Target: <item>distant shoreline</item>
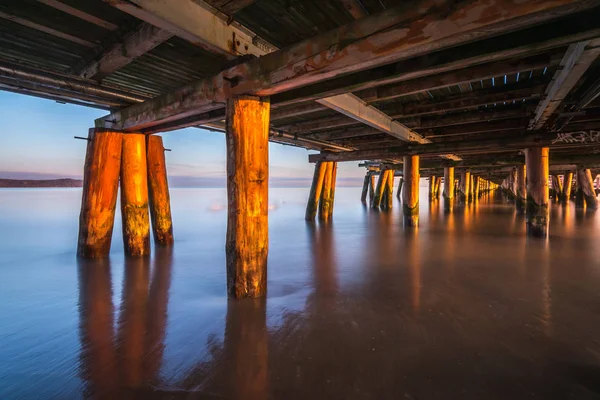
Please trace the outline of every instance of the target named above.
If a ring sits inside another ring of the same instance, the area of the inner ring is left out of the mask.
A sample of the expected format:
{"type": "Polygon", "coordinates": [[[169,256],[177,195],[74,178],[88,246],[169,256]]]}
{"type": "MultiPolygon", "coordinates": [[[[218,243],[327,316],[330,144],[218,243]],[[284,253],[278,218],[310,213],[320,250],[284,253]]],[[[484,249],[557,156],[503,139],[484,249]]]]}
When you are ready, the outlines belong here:
{"type": "Polygon", "coordinates": [[[72,179],[67,178],[63,179],[39,180],[6,179],[0,179],[0,188],[71,188],[82,187],[83,181],[78,179],[72,179]]]}

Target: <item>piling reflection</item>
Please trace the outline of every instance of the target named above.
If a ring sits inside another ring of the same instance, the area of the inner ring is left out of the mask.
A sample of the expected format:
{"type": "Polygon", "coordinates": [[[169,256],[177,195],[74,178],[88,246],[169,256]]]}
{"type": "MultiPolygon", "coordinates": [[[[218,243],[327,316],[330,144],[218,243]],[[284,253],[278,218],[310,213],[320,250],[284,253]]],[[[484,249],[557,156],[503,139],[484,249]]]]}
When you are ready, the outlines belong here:
{"type": "Polygon", "coordinates": [[[79,268],[81,363],[81,373],[86,385],[83,397],[96,399],[113,398],[129,398],[138,396],[152,386],[158,384],[163,352],[172,261],[172,248],[157,248],[154,260],[154,272],[150,284],[150,257],[127,259],[124,266],[123,288],[116,335],[114,334],[111,274],[109,261],[80,261],[79,268]]]}

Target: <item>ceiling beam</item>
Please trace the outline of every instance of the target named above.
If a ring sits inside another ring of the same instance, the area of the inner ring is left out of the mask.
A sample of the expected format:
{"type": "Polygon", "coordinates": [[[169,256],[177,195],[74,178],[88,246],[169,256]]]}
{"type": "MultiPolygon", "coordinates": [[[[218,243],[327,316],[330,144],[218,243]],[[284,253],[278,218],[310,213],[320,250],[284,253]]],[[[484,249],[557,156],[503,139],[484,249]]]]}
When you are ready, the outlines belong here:
{"type": "Polygon", "coordinates": [[[256,2],[256,0],[203,0],[208,4],[213,7],[217,9],[221,12],[229,16],[231,16],[247,7],[256,2]]]}
{"type": "Polygon", "coordinates": [[[36,0],[39,2],[48,6],[56,9],[90,23],[101,27],[110,31],[115,31],[119,28],[117,25],[102,19],[78,9],[70,6],[61,2],[57,0],[36,0]]]}
{"type": "Polygon", "coordinates": [[[600,53],[600,40],[593,41],[585,41],[570,45],[564,55],[557,70],[547,88],[544,97],[537,107],[534,115],[529,124],[529,129],[534,130],[541,129],[551,117],[584,74],[594,62],[600,53]]]}
{"type": "Polygon", "coordinates": [[[191,0],[103,0],[111,5],[150,24],[163,29],[209,51],[223,56],[229,59],[234,59],[238,56],[247,55],[261,56],[274,50],[265,43],[260,42],[254,43],[254,34],[236,23],[228,24],[227,18],[221,18],[203,2],[191,0]]]}
{"type": "MultiPolygon", "coordinates": [[[[126,108],[97,121],[99,126],[128,130],[139,129],[219,108],[231,96],[246,94],[268,96],[307,85],[326,81],[340,75],[368,69],[439,50],[495,36],[552,20],[600,5],[600,0],[472,0],[467,7],[460,7],[450,0],[441,1],[421,0],[416,3],[405,4],[388,10],[380,14],[367,17],[313,38],[225,70],[214,76],[191,83],[173,92],[165,94],[142,104],[126,108]]],[[[142,3],[159,5],[160,0],[134,0],[135,4],[142,3]]],[[[169,1],[169,5],[164,11],[180,9],[169,1]]],[[[130,4],[117,0],[118,4],[130,4]]]]}
{"type": "Polygon", "coordinates": [[[142,23],[136,30],[126,35],[121,42],[117,43],[97,57],[96,60],[84,67],[79,73],[80,76],[90,79],[99,80],[122,68],[141,56],[168,40],[173,36],[170,32],[146,23],[142,23]]]}

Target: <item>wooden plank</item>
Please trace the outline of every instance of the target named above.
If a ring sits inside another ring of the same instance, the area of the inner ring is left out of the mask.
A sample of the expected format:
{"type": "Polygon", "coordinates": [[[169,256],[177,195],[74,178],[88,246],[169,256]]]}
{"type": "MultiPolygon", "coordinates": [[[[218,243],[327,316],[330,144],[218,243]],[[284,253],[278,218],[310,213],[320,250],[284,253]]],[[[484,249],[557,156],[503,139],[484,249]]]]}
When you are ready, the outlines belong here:
{"type": "MultiPolygon", "coordinates": [[[[462,44],[495,36],[551,20],[600,5],[600,0],[474,0],[466,7],[456,7],[452,1],[419,0],[388,10],[378,15],[368,17],[289,47],[225,70],[212,77],[200,80],[147,102],[124,109],[98,121],[99,126],[105,125],[105,121],[112,120],[117,122],[108,125],[128,130],[143,128],[159,122],[166,122],[217,108],[232,96],[249,93],[261,96],[266,96],[334,78],[339,75],[368,69],[462,44]]],[[[169,3],[169,8],[178,9],[169,3]]],[[[153,3],[159,0],[146,0],[153,3]]]]}
{"type": "Polygon", "coordinates": [[[171,0],[167,1],[159,0],[105,0],[111,5],[148,23],[167,31],[207,50],[231,59],[245,54],[259,56],[270,53],[273,49],[263,44],[254,43],[252,33],[240,28],[238,24],[228,24],[226,19],[221,18],[212,12],[201,2],[190,0],[171,0]]]}
{"type": "Polygon", "coordinates": [[[125,36],[123,40],[102,53],[95,61],[83,68],[79,75],[85,78],[100,80],[113,72],[117,71],[152,49],[168,40],[173,36],[170,32],[146,23],[142,23],[140,27],[133,32],[125,36]]]}
{"type": "Polygon", "coordinates": [[[546,90],[544,98],[538,105],[534,117],[530,120],[529,130],[541,129],[581,78],[594,62],[600,54],[600,41],[596,40],[591,42],[587,41],[577,43],[569,46],[559,66],[546,90]]]}
{"type": "Polygon", "coordinates": [[[90,48],[96,47],[96,44],[86,40],[80,38],[57,30],[22,18],[0,11],[0,18],[2,18],[27,27],[33,29],[37,30],[56,37],[90,48]]]}
{"type": "Polygon", "coordinates": [[[205,0],[207,4],[217,9],[226,15],[231,16],[247,7],[256,2],[256,0],[205,0]]]}
{"type": "Polygon", "coordinates": [[[57,0],[36,0],[39,2],[48,6],[56,9],[90,23],[101,27],[110,31],[116,31],[118,28],[118,26],[112,23],[85,12],[76,8],[72,7],[57,0]]]}

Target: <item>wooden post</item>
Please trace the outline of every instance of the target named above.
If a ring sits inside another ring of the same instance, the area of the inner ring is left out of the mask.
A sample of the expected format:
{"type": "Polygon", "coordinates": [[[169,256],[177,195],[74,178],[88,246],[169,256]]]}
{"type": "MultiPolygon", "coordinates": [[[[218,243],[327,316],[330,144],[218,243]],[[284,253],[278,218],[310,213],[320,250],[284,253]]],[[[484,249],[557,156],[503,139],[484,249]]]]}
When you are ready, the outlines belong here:
{"type": "Polygon", "coordinates": [[[419,165],[419,156],[415,155],[411,156],[404,156],[403,164],[404,190],[402,194],[403,202],[403,208],[404,222],[405,226],[414,227],[418,227],[419,209],[419,182],[420,178],[419,165]]]}
{"type": "Polygon", "coordinates": [[[164,246],[169,246],[173,244],[173,233],[169,191],[163,142],[161,136],[152,135],[147,136],[147,160],[150,213],[155,243],[164,246]]]}
{"type": "Polygon", "coordinates": [[[401,198],[401,194],[403,183],[403,177],[400,177],[397,191],[397,196],[396,194],[397,199],[399,199],[401,198]]]}
{"type": "Polygon", "coordinates": [[[372,208],[376,209],[380,207],[381,203],[381,199],[382,199],[385,188],[386,187],[387,169],[382,169],[384,170],[381,170],[375,191],[374,198],[372,204],[372,208]]]}
{"type": "Polygon", "coordinates": [[[270,106],[269,100],[251,96],[240,96],[228,100],[226,114],[228,221],[226,243],[227,275],[227,286],[229,295],[236,298],[252,298],[266,296],[267,280],[268,233],[268,187],[269,165],[268,145],[270,106]]]}
{"type": "Polygon", "coordinates": [[[471,175],[469,171],[464,171],[461,176],[461,190],[463,198],[465,203],[469,202],[471,197],[470,194],[471,179],[471,175]]]}
{"type": "MultiPolygon", "coordinates": [[[[367,172],[364,179],[361,196],[361,201],[362,203],[366,203],[368,193],[369,189],[370,177],[369,173],[367,172]]],[[[313,183],[314,185],[314,180],[313,183]]]]}
{"type": "Polygon", "coordinates": [[[563,189],[562,198],[561,200],[564,202],[568,202],[570,200],[571,196],[573,174],[574,173],[570,172],[564,175],[563,189]]]}
{"type": "Polygon", "coordinates": [[[430,201],[434,199],[435,195],[435,191],[436,177],[432,175],[429,179],[429,199],[430,201]]]}
{"type": "Polygon", "coordinates": [[[111,243],[117,197],[121,161],[122,143],[122,134],[119,132],[90,129],[84,168],[83,191],[79,225],[78,247],[77,252],[78,256],[86,258],[99,258],[108,257],[111,243]]]}
{"type": "Polygon", "coordinates": [[[150,230],[148,200],[148,186],[147,182],[148,176],[146,154],[146,136],[138,133],[124,133],[123,140],[121,170],[121,206],[123,233],[123,238],[125,253],[130,256],[144,256],[150,254],[150,230]]]}
{"type": "Polygon", "coordinates": [[[332,170],[331,185],[331,196],[328,219],[330,219],[333,215],[334,208],[335,202],[335,195],[337,179],[337,162],[333,162],[332,170]]]}
{"type": "Polygon", "coordinates": [[[332,190],[333,166],[333,162],[326,162],[324,179],[323,184],[319,206],[319,219],[325,221],[329,219],[330,213],[332,190]]]}
{"type": "Polygon", "coordinates": [[[315,164],[315,169],[312,183],[306,210],[305,217],[306,221],[313,221],[317,213],[318,206],[321,196],[326,168],[326,164],[320,161],[315,164]]]}
{"type": "Polygon", "coordinates": [[[389,186],[388,184],[389,180],[389,176],[390,170],[386,170],[382,172],[383,184],[382,182],[383,187],[381,196],[380,207],[383,211],[388,209],[388,200],[389,186]]]}
{"type": "Polygon", "coordinates": [[[475,175],[471,175],[470,188],[471,201],[473,202],[476,200],[475,195],[476,192],[475,187],[476,183],[476,179],[475,175]]]}
{"type": "Polygon", "coordinates": [[[517,173],[517,189],[516,206],[517,210],[521,213],[525,211],[526,202],[527,198],[526,173],[526,168],[525,164],[521,164],[523,165],[518,165],[516,169],[517,173]]]}
{"type": "Polygon", "coordinates": [[[375,175],[371,174],[370,176],[369,189],[369,201],[371,205],[373,204],[375,192],[375,188],[376,182],[375,175]]]}
{"type": "Polygon", "coordinates": [[[440,189],[441,185],[442,177],[437,177],[436,181],[435,190],[435,198],[438,199],[439,199],[440,195],[440,189]]]}
{"type": "Polygon", "coordinates": [[[444,188],[443,192],[444,202],[444,207],[445,211],[451,211],[453,208],[455,189],[454,184],[455,180],[454,175],[454,167],[444,167],[444,188]]]}
{"type": "Polygon", "coordinates": [[[594,181],[592,177],[590,169],[582,168],[578,168],[577,173],[577,178],[580,183],[580,186],[582,190],[583,197],[585,200],[586,206],[595,210],[598,207],[596,193],[594,187],[594,181]]]}
{"type": "Polygon", "coordinates": [[[530,235],[542,237],[546,237],[547,233],[549,216],[549,189],[548,185],[549,167],[548,161],[549,155],[549,149],[546,147],[537,147],[525,149],[526,163],[527,199],[526,212],[527,230],[530,235]]]}
{"type": "Polygon", "coordinates": [[[393,192],[394,174],[394,170],[389,170],[388,175],[387,185],[386,196],[386,208],[390,210],[393,206],[393,192]]]}

